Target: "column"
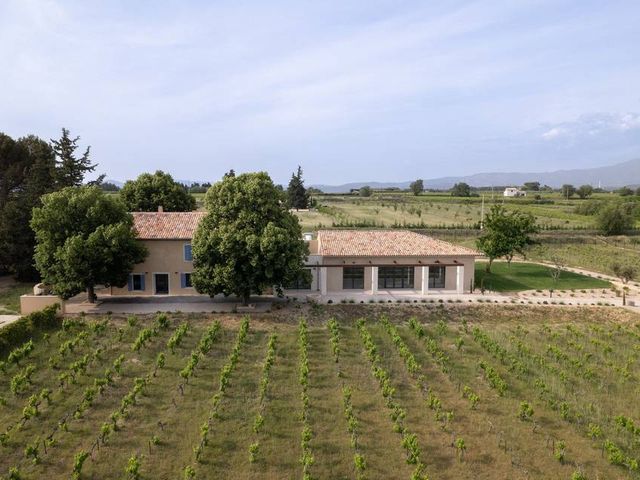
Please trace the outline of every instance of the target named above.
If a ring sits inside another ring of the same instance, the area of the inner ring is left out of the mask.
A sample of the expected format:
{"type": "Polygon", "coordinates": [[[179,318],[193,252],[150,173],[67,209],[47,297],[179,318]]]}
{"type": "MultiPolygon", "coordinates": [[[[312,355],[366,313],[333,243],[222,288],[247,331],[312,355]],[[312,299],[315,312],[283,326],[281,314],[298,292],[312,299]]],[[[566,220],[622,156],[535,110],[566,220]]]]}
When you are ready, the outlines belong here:
{"type": "Polygon", "coordinates": [[[327,295],[327,267],[321,267],[320,270],[320,292],[322,296],[327,295]]]}
{"type": "Polygon", "coordinates": [[[421,291],[422,295],[428,295],[429,285],[428,287],[429,271],[429,267],[427,266],[423,266],[422,269],[422,276],[421,291]]]}
{"type": "Polygon", "coordinates": [[[377,294],[378,290],[378,267],[370,267],[371,269],[371,293],[373,294],[377,294]]]}
{"type": "Polygon", "coordinates": [[[457,293],[464,293],[464,266],[457,266],[456,269],[456,289],[457,293]]]}

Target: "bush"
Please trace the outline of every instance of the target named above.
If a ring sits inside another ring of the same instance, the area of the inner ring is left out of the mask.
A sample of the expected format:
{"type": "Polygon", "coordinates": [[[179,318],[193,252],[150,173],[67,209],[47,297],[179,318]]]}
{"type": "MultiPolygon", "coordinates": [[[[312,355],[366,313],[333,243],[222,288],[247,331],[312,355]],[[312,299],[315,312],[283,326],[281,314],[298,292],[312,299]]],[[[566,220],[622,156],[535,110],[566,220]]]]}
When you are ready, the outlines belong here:
{"type": "Polygon", "coordinates": [[[36,332],[43,330],[50,329],[61,325],[56,313],[59,306],[57,303],[42,310],[24,316],[12,323],[0,329],[0,355],[6,354],[17,345],[29,340],[36,332]]]}
{"type": "Polygon", "coordinates": [[[623,204],[611,203],[600,209],[597,218],[597,225],[599,230],[605,235],[620,235],[632,229],[634,225],[634,217],[623,204]]]}

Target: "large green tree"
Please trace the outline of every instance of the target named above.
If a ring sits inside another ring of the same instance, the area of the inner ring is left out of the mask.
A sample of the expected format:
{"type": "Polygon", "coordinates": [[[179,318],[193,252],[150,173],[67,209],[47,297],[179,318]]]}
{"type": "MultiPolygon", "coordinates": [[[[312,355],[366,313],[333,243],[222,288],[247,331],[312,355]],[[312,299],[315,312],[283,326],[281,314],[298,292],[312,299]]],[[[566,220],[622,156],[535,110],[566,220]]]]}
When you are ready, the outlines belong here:
{"type": "Polygon", "coordinates": [[[76,151],[79,147],[78,143],[80,137],[72,138],[68,129],[62,127],[62,134],[60,138],[51,140],[51,145],[55,153],[57,165],[56,171],[58,187],[63,188],[69,186],[78,186],[82,184],[86,175],[96,169],[97,165],[92,163],[90,159],[90,145],[79,157],[76,151]]]}
{"type": "Polygon", "coordinates": [[[95,301],[95,285],[123,287],[127,283],[128,275],[135,264],[143,261],[147,253],[145,247],[136,240],[131,216],[120,201],[103,193],[98,186],[70,187],[45,195],[42,199],[42,206],[34,209],[31,224],[36,236],[35,262],[44,282],[51,286],[55,293],[66,299],[86,290],[89,302],[95,301]]]}
{"type": "Polygon", "coordinates": [[[451,194],[452,196],[461,197],[469,197],[471,194],[471,188],[467,183],[463,182],[459,182],[454,185],[451,190],[451,194]]]}
{"type": "Polygon", "coordinates": [[[297,172],[292,174],[287,190],[287,197],[290,208],[299,209],[305,209],[309,207],[309,195],[304,185],[304,181],[302,177],[303,172],[300,166],[297,167],[297,172]]]}
{"type": "Polygon", "coordinates": [[[574,186],[570,184],[566,184],[562,185],[561,190],[562,197],[567,198],[567,199],[573,196],[576,192],[576,190],[574,186]]]}
{"type": "Polygon", "coordinates": [[[516,253],[524,254],[525,248],[535,242],[531,236],[538,231],[533,215],[516,210],[508,212],[502,205],[494,205],[483,221],[483,233],[476,241],[478,249],[483,252],[488,259],[486,270],[490,272],[492,263],[496,258],[505,257],[510,263],[516,253]]]}
{"type": "Polygon", "coordinates": [[[584,199],[590,197],[593,193],[593,187],[590,185],[584,184],[586,185],[581,185],[576,191],[577,195],[582,199],[584,199]]]}
{"type": "Polygon", "coordinates": [[[422,179],[418,179],[413,182],[411,182],[409,187],[412,193],[416,196],[421,194],[424,190],[424,183],[422,179]]]}
{"type": "Polygon", "coordinates": [[[196,209],[196,203],[195,199],[183,185],[175,181],[170,174],[157,170],[154,174],[144,173],[139,176],[134,180],[126,182],[120,192],[120,196],[129,211],[157,211],[158,207],[162,206],[165,211],[191,211],[196,209]]]}
{"type": "Polygon", "coordinates": [[[40,196],[56,189],[56,170],[54,152],[50,145],[41,139],[32,135],[13,141],[10,137],[0,134],[0,164],[4,175],[0,175],[0,269],[12,274],[20,281],[36,280],[39,276],[34,266],[33,254],[35,245],[35,235],[29,225],[33,208],[40,205],[40,196]]]}
{"type": "Polygon", "coordinates": [[[212,296],[216,294],[236,295],[242,298],[243,304],[248,304],[252,293],[260,294],[267,288],[274,286],[280,291],[280,286],[290,283],[300,275],[308,249],[302,238],[301,228],[296,216],[290,213],[280,200],[280,193],[267,173],[261,172],[227,177],[212,186],[206,194],[205,203],[208,213],[200,222],[193,238],[193,253],[194,267],[192,282],[197,291],[212,296]]]}

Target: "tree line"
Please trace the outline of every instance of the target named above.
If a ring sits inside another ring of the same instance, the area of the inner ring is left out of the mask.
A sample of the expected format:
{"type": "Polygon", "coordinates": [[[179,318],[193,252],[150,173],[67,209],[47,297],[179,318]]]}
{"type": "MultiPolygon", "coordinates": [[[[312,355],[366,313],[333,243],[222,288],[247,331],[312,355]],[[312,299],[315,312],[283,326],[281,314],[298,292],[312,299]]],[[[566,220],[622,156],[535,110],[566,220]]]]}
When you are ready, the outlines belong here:
{"type": "MultiPolygon", "coordinates": [[[[96,169],[97,165],[90,161],[90,146],[80,152],[79,137],[72,137],[68,129],[63,128],[60,138],[46,141],[34,135],[29,135],[15,140],[8,135],[0,132],[0,272],[10,273],[20,280],[33,280],[38,278],[38,273],[33,263],[33,256],[35,245],[35,235],[30,226],[32,208],[41,206],[41,196],[68,187],[82,185],[86,175],[96,169]]],[[[103,177],[99,177],[96,183],[100,182],[103,177]]]]}

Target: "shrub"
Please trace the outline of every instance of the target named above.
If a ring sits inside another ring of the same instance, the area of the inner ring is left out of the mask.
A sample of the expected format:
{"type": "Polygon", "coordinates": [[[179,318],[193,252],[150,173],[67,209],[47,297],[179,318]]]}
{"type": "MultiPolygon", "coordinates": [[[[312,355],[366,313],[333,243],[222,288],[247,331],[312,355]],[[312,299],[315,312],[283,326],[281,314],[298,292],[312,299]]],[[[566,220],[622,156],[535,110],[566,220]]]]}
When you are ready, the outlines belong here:
{"type": "Polygon", "coordinates": [[[28,341],[36,332],[54,328],[60,325],[60,321],[57,317],[58,304],[54,304],[42,310],[24,316],[12,323],[0,329],[0,355],[6,354],[18,344],[28,341]]]}
{"type": "Polygon", "coordinates": [[[522,421],[527,421],[531,419],[534,413],[534,411],[532,407],[528,402],[524,401],[520,403],[518,416],[522,421]]]}

